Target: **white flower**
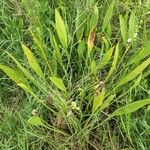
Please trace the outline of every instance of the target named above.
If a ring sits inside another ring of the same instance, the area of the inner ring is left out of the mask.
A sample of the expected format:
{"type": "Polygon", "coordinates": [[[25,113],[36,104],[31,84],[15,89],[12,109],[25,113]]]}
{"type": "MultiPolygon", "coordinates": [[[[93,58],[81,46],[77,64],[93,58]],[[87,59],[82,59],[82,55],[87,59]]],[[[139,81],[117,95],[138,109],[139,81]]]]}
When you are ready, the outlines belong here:
{"type": "Polygon", "coordinates": [[[76,102],[71,102],[71,107],[72,109],[76,109],[77,107],[77,106],[76,102]]]}
{"type": "Polygon", "coordinates": [[[134,37],[135,39],[138,35],[138,33],[134,33],[134,37]]]}
{"type": "Polygon", "coordinates": [[[34,116],[38,114],[38,111],[35,109],[32,110],[32,115],[34,116]]]}
{"type": "Polygon", "coordinates": [[[132,41],[132,38],[130,38],[126,41],[129,43],[133,42],[132,41]]]}

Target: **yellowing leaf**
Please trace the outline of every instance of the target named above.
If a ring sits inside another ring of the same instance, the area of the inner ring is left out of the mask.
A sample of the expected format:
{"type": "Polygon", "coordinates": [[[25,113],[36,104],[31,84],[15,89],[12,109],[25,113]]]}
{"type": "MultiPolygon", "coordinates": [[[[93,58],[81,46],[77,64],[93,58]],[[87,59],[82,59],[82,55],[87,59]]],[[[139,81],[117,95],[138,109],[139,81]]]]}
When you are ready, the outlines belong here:
{"type": "Polygon", "coordinates": [[[95,95],[93,103],[92,112],[95,112],[99,106],[100,107],[102,105],[105,95],[105,89],[104,87],[99,95],[95,95]]]}
{"type": "Polygon", "coordinates": [[[88,38],[88,54],[90,55],[91,52],[94,45],[95,35],[95,28],[91,30],[88,38]]]}
{"type": "Polygon", "coordinates": [[[60,41],[64,49],[67,49],[67,35],[66,28],[64,22],[61,17],[57,9],[55,9],[55,20],[57,33],[60,41]]]}
{"type": "Polygon", "coordinates": [[[65,92],[66,92],[66,88],[63,82],[60,78],[54,77],[50,77],[50,81],[51,80],[54,85],[55,83],[55,87],[56,86],[61,90],[65,92]]]}
{"type": "Polygon", "coordinates": [[[22,46],[24,53],[26,56],[31,67],[36,73],[37,74],[41,77],[44,77],[44,75],[37,60],[36,58],[29,48],[23,44],[22,45],[22,46]]]}
{"type": "Polygon", "coordinates": [[[27,122],[28,124],[36,126],[45,126],[45,124],[44,124],[42,119],[41,118],[37,116],[34,116],[30,118],[27,122]]]}

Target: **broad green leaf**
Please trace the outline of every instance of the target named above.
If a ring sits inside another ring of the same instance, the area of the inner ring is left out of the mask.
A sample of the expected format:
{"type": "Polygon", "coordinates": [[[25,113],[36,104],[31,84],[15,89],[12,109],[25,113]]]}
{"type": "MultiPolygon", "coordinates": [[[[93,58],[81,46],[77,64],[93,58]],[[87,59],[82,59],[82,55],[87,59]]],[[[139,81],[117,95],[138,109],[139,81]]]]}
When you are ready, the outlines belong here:
{"type": "Polygon", "coordinates": [[[120,80],[120,81],[117,86],[118,87],[130,81],[136,77],[143,72],[143,71],[150,63],[150,58],[149,58],[146,60],[140,65],[128,74],[127,76],[120,80]]]}
{"type": "Polygon", "coordinates": [[[28,124],[36,126],[45,126],[45,125],[43,121],[40,117],[36,116],[32,116],[27,122],[28,124]]]}
{"type": "Polygon", "coordinates": [[[54,84],[56,85],[54,86],[56,86],[61,90],[65,92],[66,92],[66,88],[62,80],[62,79],[55,77],[50,77],[51,82],[54,84]]]}
{"type": "Polygon", "coordinates": [[[128,104],[125,106],[118,109],[111,114],[112,117],[118,115],[122,115],[134,112],[141,108],[142,107],[146,105],[150,104],[150,99],[144,99],[146,100],[141,100],[134,102],[130,104],[128,104]]]}
{"type": "Polygon", "coordinates": [[[112,66],[105,80],[106,82],[112,74],[113,72],[116,68],[118,58],[119,54],[119,45],[118,43],[115,50],[114,59],[112,63],[112,66]]]}
{"type": "Polygon", "coordinates": [[[65,50],[67,49],[67,33],[66,28],[64,22],[61,17],[57,9],[55,9],[55,20],[57,33],[60,41],[62,45],[65,50]]]}
{"type": "Polygon", "coordinates": [[[56,59],[61,66],[62,64],[62,54],[60,52],[58,45],[54,36],[53,36],[54,50],[54,54],[56,58],[56,59]]]}
{"type": "Polygon", "coordinates": [[[109,23],[106,29],[106,35],[107,35],[110,40],[112,36],[112,28],[110,23],[109,23]]]}
{"type": "Polygon", "coordinates": [[[88,7],[92,7],[94,5],[95,1],[96,0],[87,0],[87,5],[88,7]]]}
{"type": "Polygon", "coordinates": [[[100,110],[102,111],[103,110],[110,105],[112,101],[115,97],[116,95],[115,94],[110,96],[104,101],[105,102],[101,105],[100,110]]]}
{"type": "Polygon", "coordinates": [[[122,97],[133,90],[135,88],[138,86],[142,78],[142,74],[140,74],[136,80],[135,78],[135,81],[133,85],[131,86],[130,87],[130,88],[121,94],[120,94],[118,98],[122,97]]]}
{"type": "Polygon", "coordinates": [[[150,55],[150,49],[149,48],[145,48],[147,49],[139,50],[132,56],[132,57],[127,64],[127,66],[133,64],[133,63],[137,63],[141,61],[143,59],[150,55]]]}
{"type": "Polygon", "coordinates": [[[97,108],[101,106],[105,97],[105,89],[104,87],[99,95],[95,95],[94,98],[92,110],[92,112],[94,112],[98,109],[97,108]]]}
{"type": "Polygon", "coordinates": [[[108,63],[112,56],[114,49],[114,47],[110,48],[106,53],[107,54],[103,54],[105,55],[103,56],[101,61],[98,66],[98,69],[101,69],[102,68],[108,63]]]}
{"type": "Polygon", "coordinates": [[[41,77],[44,77],[44,75],[37,60],[36,58],[29,48],[23,44],[22,43],[22,48],[24,52],[24,53],[26,56],[31,67],[36,73],[38,75],[41,77]]]}
{"type": "Polygon", "coordinates": [[[82,11],[81,13],[79,9],[77,9],[77,13],[76,22],[75,21],[76,25],[76,36],[79,42],[81,39],[82,39],[84,30],[85,30],[85,19],[86,21],[85,17],[85,13],[82,11]]]}
{"type": "Polygon", "coordinates": [[[129,37],[133,39],[134,39],[134,35],[136,32],[136,30],[137,26],[136,28],[137,23],[136,22],[135,14],[136,13],[132,12],[129,19],[129,37]]]}
{"type": "Polygon", "coordinates": [[[113,0],[106,12],[103,23],[102,28],[103,33],[109,23],[111,18],[112,18],[113,12],[115,1],[116,0],[113,0]]]}
{"type": "Polygon", "coordinates": [[[0,64],[0,69],[2,69],[9,77],[10,78],[18,84],[20,83],[24,83],[26,86],[28,83],[26,79],[21,73],[21,72],[16,71],[18,70],[14,70],[14,69],[4,65],[0,64]]]}
{"type": "Polygon", "coordinates": [[[22,72],[26,77],[32,81],[34,81],[34,79],[30,73],[16,60],[17,59],[13,57],[10,53],[6,52],[12,59],[16,64],[20,70],[21,72],[22,70],[22,72]]]}
{"type": "Polygon", "coordinates": [[[51,69],[50,65],[45,52],[43,46],[44,48],[44,43],[39,39],[38,39],[32,31],[30,27],[29,30],[33,38],[33,40],[36,45],[41,52],[42,56],[43,56],[44,60],[45,61],[50,72],[52,72],[51,69]]]}
{"type": "Polygon", "coordinates": [[[32,89],[28,86],[26,86],[26,85],[22,83],[18,83],[17,85],[21,87],[21,88],[27,92],[32,93],[33,93],[32,89]]]}
{"type": "Polygon", "coordinates": [[[79,42],[77,50],[78,55],[80,60],[82,59],[80,58],[82,58],[86,48],[85,43],[83,40],[79,42]]]}
{"type": "Polygon", "coordinates": [[[109,43],[107,39],[108,38],[102,37],[102,40],[104,44],[105,48],[105,52],[107,52],[109,48],[109,43]]]}
{"type": "Polygon", "coordinates": [[[121,14],[119,17],[120,25],[121,34],[124,42],[125,45],[127,41],[127,26],[124,18],[121,14]]]}
{"type": "Polygon", "coordinates": [[[97,26],[99,16],[98,11],[97,5],[95,5],[93,13],[91,16],[90,21],[90,29],[96,28],[96,24],[97,26]]]}
{"type": "Polygon", "coordinates": [[[91,71],[96,77],[96,62],[93,60],[92,59],[90,66],[91,71]]]}
{"type": "Polygon", "coordinates": [[[16,64],[25,77],[26,77],[30,80],[40,89],[41,89],[41,85],[39,85],[39,84],[35,79],[28,71],[28,70],[23,67],[10,53],[6,52],[13,60],[16,64]]]}

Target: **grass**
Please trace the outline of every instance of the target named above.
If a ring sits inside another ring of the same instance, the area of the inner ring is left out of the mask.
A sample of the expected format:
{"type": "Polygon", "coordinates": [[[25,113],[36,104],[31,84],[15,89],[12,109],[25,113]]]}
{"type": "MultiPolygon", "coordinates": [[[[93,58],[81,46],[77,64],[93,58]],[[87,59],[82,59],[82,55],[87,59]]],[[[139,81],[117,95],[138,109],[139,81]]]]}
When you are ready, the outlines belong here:
{"type": "Polygon", "coordinates": [[[0,47],[1,52],[0,59],[0,93],[1,107],[0,112],[1,130],[1,149],[11,149],[15,150],[20,149],[39,149],[74,150],[78,149],[89,150],[145,150],[149,149],[149,132],[150,127],[149,116],[150,92],[149,67],[150,61],[149,18],[150,0],[140,1],[141,0],[122,1],[115,1],[109,0],[105,1],[95,0],[79,1],[81,0],[69,1],[60,0],[56,1],[36,1],[0,0],[0,5],[2,9],[0,11],[0,47]]]}

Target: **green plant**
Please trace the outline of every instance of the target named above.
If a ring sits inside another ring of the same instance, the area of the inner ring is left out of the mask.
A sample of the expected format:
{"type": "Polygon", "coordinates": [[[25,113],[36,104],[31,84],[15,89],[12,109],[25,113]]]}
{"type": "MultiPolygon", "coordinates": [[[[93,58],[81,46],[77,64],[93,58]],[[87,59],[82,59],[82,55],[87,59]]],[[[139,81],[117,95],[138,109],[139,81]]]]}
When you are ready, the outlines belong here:
{"type": "MultiPolygon", "coordinates": [[[[86,10],[82,12],[81,8],[77,8],[77,16],[74,21],[63,19],[65,16],[66,10],[61,7],[54,10],[55,16],[54,23],[46,29],[48,33],[48,43],[42,36],[43,29],[41,26],[34,24],[30,26],[30,35],[31,33],[33,43],[28,48],[25,44],[21,44],[24,53],[27,59],[28,65],[25,63],[21,63],[13,55],[8,52],[6,52],[11,59],[15,62],[16,66],[0,64],[0,68],[20,87],[32,96],[33,98],[42,109],[47,111],[46,117],[42,114],[36,114],[29,119],[28,123],[34,126],[41,126],[37,129],[43,130],[45,136],[49,131],[52,142],[51,144],[48,139],[44,140],[49,144],[50,148],[56,149],[60,149],[68,147],[73,149],[76,145],[81,149],[86,149],[89,145],[97,150],[99,148],[93,144],[90,138],[93,134],[93,132],[106,126],[111,121],[118,116],[118,120],[124,115],[130,114],[144,106],[150,104],[150,99],[146,97],[137,99],[127,96],[134,91],[149,74],[148,68],[150,63],[149,50],[149,45],[144,45],[143,43],[139,46],[138,42],[133,40],[136,30],[135,26],[139,24],[136,21],[135,12],[132,12],[131,15],[127,15],[130,21],[121,14],[117,14],[119,19],[118,23],[120,27],[119,38],[116,36],[110,34],[111,22],[115,8],[115,0],[111,3],[105,14],[105,15],[101,30],[96,27],[99,22],[98,4],[94,2],[88,1],[86,10]],[[101,44],[98,42],[99,32],[103,35],[101,44]],[[71,32],[70,26],[74,28],[75,32],[71,32]],[[55,140],[61,143],[57,148],[57,142],[54,142],[55,140]],[[127,41],[130,37],[133,41],[127,41]],[[70,25],[75,22],[74,26],[70,25]],[[129,29],[126,28],[128,23],[129,29]],[[111,40],[115,37],[115,41],[111,40]],[[112,111],[108,110],[112,107],[112,111]],[[73,143],[69,141],[74,141],[74,145],[73,143]]],[[[144,35],[144,37],[148,37],[146,31],[141,31],[144,35]]],[[[30,16],[34,15],[30,12],[28,12],[30,16]]],[[[132,142],[129,135],[128,138],[132,142]]],[[[148,38],[146,38],[148,43],[149,42],[148,38]]]]}

